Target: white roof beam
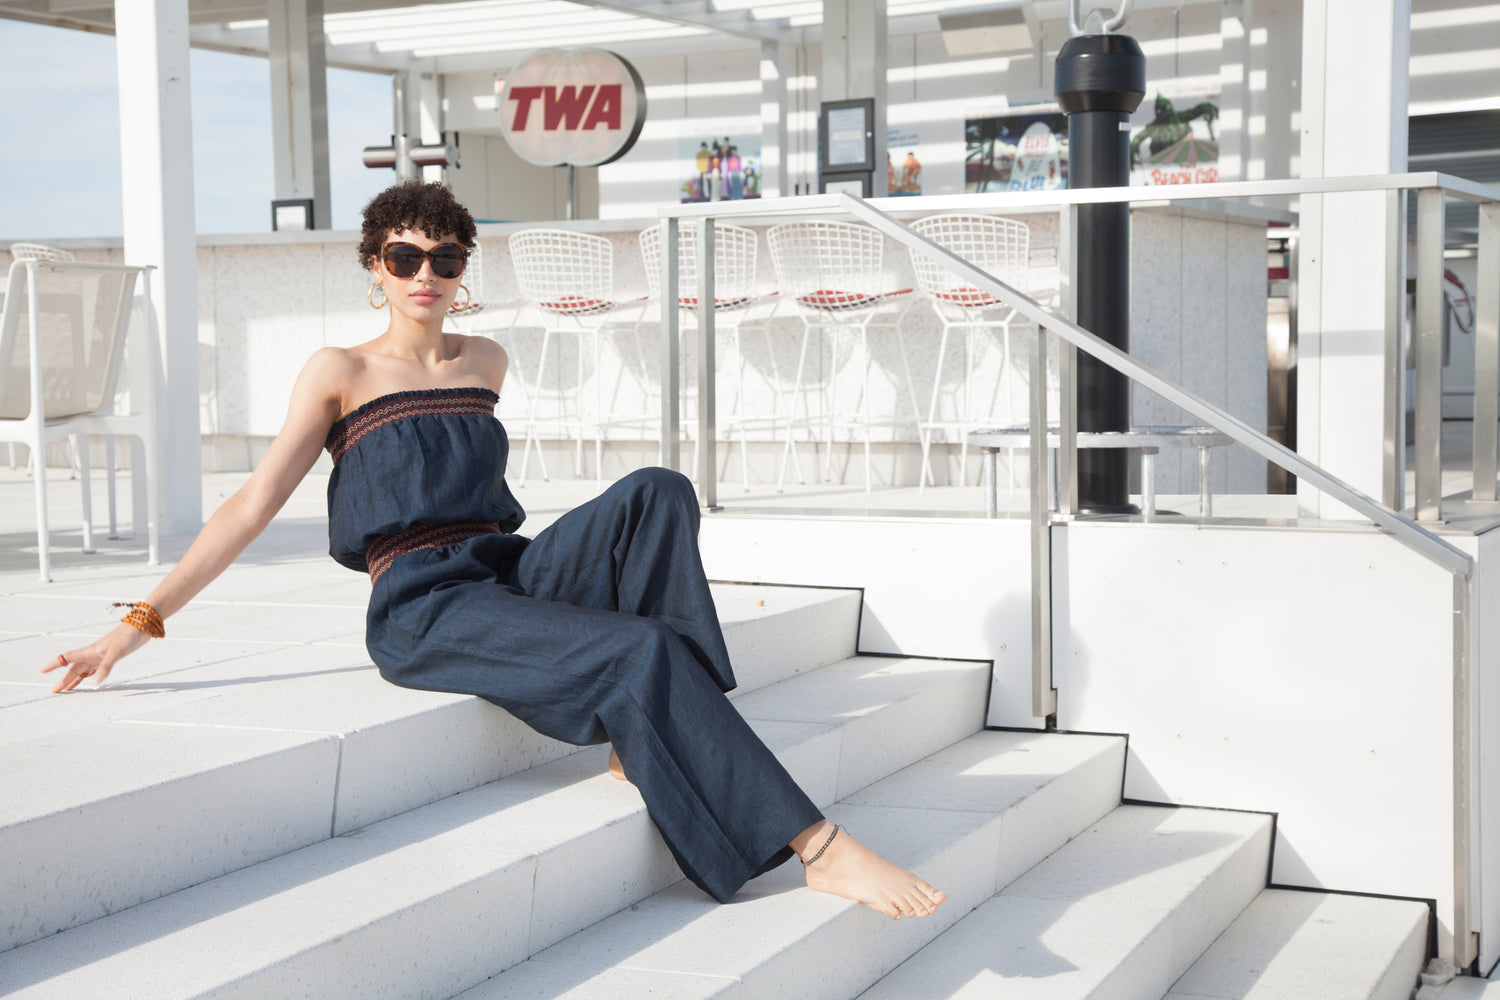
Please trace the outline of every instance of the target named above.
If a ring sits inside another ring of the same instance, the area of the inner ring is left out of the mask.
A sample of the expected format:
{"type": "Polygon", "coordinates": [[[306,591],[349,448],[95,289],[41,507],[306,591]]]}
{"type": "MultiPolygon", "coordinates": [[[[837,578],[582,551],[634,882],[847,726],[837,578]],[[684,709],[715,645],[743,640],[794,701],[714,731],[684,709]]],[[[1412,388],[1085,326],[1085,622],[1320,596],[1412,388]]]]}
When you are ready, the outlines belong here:
{"type": "MultiPolygon", "coordinates": [[[[389,74],[420,68],[407,53],[383,53],[368,45],[350,46],[327,45],[325,49],[325,64],[332,68],[389,74]]],[[[230,31],[221,26],[193,26],[190,30],[191,44],[195,47],[228,53],[268,57],[269,49],[268,34],[265,28],[230,31]]]]}
{"type": "Polygon", "coordinates": [[[682,5],[651,0],[582,0],[586,5],[602,9],[614,10],[656,20],[696,27],[756,40],[776,40],[783,25],[777,22],[756,21],[746,14],[720,14],[697,10],[699,4],[687,4],[688,10],[682,10],[682,5]]]}
{"type": "MultiPolygon", "coordinates": [[[[588,37],[573,33],[555,32],[548,34],[531,34],[521,37],[506,32],[468,36],[445,44],[420,45],[411,50],[420,58],[462,53],[520,51],[528,49],[587,43],[588,37]]],[[[598,37],[596,41],[602,43],[609,39],[620,40],[671,37],[679,37],[688,33],[703,34],[707,29],[679,26],[656,26],[649,29],[615,29],[598,37]]]]}

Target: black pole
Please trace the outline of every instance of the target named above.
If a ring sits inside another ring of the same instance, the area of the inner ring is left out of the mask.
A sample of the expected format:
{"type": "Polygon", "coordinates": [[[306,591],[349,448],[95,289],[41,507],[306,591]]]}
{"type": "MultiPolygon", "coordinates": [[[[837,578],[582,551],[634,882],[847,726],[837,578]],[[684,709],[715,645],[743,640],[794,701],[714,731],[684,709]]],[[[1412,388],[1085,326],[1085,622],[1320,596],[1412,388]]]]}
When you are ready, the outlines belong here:
{"type": "MultiPolygon", "coordinates": [[[[1062,111],[1068,116],[1068,188],[1116,187],[1129,185],[1129,118],[1145,94],[1145,57],[1133,37],[1114,34],[1091,34],[1069,38],[1058,55],[1055,74],[1055,93],[1062,111]]],[[[1077,206],[1076,323],[1122,350],[1129,351],[1129,209],[1126,203],[1077,206]]],[[[1130,425],[1129,385],[1126,377],[1080,351],[1077,368],[1078,430],[1083,431],[1126,431],[1130,425]]],[[[1139,513],[1128,501],[1128,453],[1126,449],[1080,449],[1077,462],[1079,509],[1081,513],[1139,513]]]]}

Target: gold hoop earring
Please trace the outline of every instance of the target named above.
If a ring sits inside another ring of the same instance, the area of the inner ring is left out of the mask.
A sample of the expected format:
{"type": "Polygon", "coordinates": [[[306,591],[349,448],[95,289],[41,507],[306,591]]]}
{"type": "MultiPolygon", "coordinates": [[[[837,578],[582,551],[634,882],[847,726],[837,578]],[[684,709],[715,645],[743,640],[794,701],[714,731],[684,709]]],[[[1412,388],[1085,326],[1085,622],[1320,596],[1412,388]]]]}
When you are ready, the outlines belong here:
{"type": "Polygon", "coordinates": [[[472,298],[470,293],[466,286],[461,283],[458,288],[463,292],[464,296],[462,303],[456,301],[450,305],[449,313],[455,313],[467,310],[472,304],[472,298]]]}
{"type": "Polygon", "coordinates": [[[378,281],[371,284],[367,297],[371,308],[377,310],[384,308],[388,301],[384,290],[383,283],[378,281]],[[379,303],[376,302],[374,296],[377,289],[381,292],[381,299],[379,303]]]}

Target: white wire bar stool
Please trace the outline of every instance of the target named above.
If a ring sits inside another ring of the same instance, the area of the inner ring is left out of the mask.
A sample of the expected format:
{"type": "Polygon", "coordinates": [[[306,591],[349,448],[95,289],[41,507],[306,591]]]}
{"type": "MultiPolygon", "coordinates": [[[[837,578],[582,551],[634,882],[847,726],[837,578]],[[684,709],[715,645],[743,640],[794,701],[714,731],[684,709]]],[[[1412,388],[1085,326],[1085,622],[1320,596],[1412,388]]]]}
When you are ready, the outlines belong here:
{"type": "Polygon", "coordinates": [[[849,430],[851,444],[856,430],[863,431],[865,484],[867,493],[872,487],[871,428],[878,426],[898,427],[908,425],[919,431],[920,413],[900,323],[911,303],[910,290],[885,287],[882,275],[884,236],[869,226],[826,220],[807,220],[778,225],[767,231],[767,241],[780,289],[796,306],[804,328],[790,404],[778,489],[784,488],[788,460],[797,461],[799,479],[803,479],[795,441],[797,427],[823,431],[825,482],[832,479],[832,449],[835,429],[849,430]],[[869,331],[872,326],[893,328],[903,377],[912,415],[908,420],[895,415],[877,417],[871,413],[869,331]],[[811,414],[805,392],[808,348],[815,332],[830,331],[834,356],[827,378],[827,410],[823,409],[823,393],[819,393],[819,413],[811,414]],[[838,332],[852,329],[861,365],[859,399],[842,411],[837,395],[838,332]],[[803,417],[797,418],[797,403],[801,402],[803,417]]]}
{"type": "MultiPolygon", "coordinates": [[[[757,286],[758,237],[752,229],[725,224],[714,225],[715,330],[728,330],[737,361],[736,396],[726,433],[739,435],[742,481],[749,490],[747,430],[752,426],[768,426],[773,430],[788,419],[780,413],[780,380],[769,335],[770,310],[760,316],[752,316],[753,307],[775,296],[776,292],[762,293],[757,286]],[[745,371],[747,364],[741,334],[746,326],[762,331],[771,367],[773,411],[768,415],[745,416],[745,371]]],[[[639,239],[649,292],[653,298],[661,297],[663,248],[665,222],[640,231],[639,239]]],[[[697,287],[697,253],[700,231],[690,225],[679,229],[678,255],[679,289],[690,292],[697,287]]],[[[682,329],[695,329],[698,300],[695,294],[680,294],[677,305],[682,329]]],[[[693,419],[685,420],[684,428],[693,425],[693,419]]]]}
{"type": "Polygon", "coordinates": [[[461,295],[450,308],[448,319],[463,333],[474,333],[481,314],[489,303],[484,286],[484,259],[481,243],[476,239],[474,247],[470,252],[461,280],[461,295]]]}
{"type": "Polygon", "coordinates": [[[569,398],[560,380],[556,399],[563,414],[559,423],[573,434],[576,446],[575,475],[583,475],[583,441],[587,430],[595,441],[595,478],[602,480],[603,442],[610,426],[621,421],[610,420],[603,402],[600,369],[603,327],[616,318],[620,309],[645,300],[617,301],[613,285],[613,247],[607,238],[569,230],[531,229],[510,236],[509,250],[522,296],[540,314],[544,331],[536,372],[527,388],[526,432],[518,483],[525,482],[531,450],[534,446],[544,481],[548,478],[538,430],[538,410],[543,392],[548,350],[553,340],[570,334],[578,337],[577,384],[573,396],[574,414],[568,415],[569,398]],[[593,364],[593,412],[583,412],[585,340],[590,341],[593,364]]]}
{"type": "MultiPolygon", "coordinates": [[[[935,483],[931,461],[932,437],[937,430],[956,437],[960,444],[960,483],[967,482],[968,431],[993,425],[996,396],[1002,397],[1006,423],[1014,423],[1013,396],[1008,376],[1012,370],[1011,327],[1017,320],[1016,310],[988,293],[964,283],[957,275],[922,254],[910,254],[918,285],[932,304],[942,326],[931,398],[926,420],[921,423],[922,465],[920,487],[935,483]],[[1001,355],[994,389],[977,409],[974,404],[975,334],[997,334],[1001,355]],[[949,416],[942,416],[944,363],[951,331],[962,330],[964,355],[962,374],[949,416]]],[[[1014,220],[986,215],[955,213],[930,216],[911,223],[911,229],[1011,286],[1025,291],[1029,250],[1029,227],[1014,220]]]]}

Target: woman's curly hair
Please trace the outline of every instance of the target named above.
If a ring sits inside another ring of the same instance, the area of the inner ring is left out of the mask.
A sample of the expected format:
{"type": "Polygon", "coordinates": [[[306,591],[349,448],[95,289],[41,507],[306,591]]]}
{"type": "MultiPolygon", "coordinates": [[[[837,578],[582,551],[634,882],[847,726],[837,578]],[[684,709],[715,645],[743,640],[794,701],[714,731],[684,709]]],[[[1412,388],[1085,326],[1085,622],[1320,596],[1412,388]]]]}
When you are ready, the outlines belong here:
{"type": "Polygon", "coordinates": [[[422,233],[435,241],[451,234],[466,248],[471,250],[475,247],[476,227],[471,213],[456,200],[448,186],[437,182],[426,183],[413,179],[392,186],[374,197],[363,209],[362,234],[358,252],[362,266],[369,270],[373,258],[378,255],[391,233],[406,230],[422,233]]]}

